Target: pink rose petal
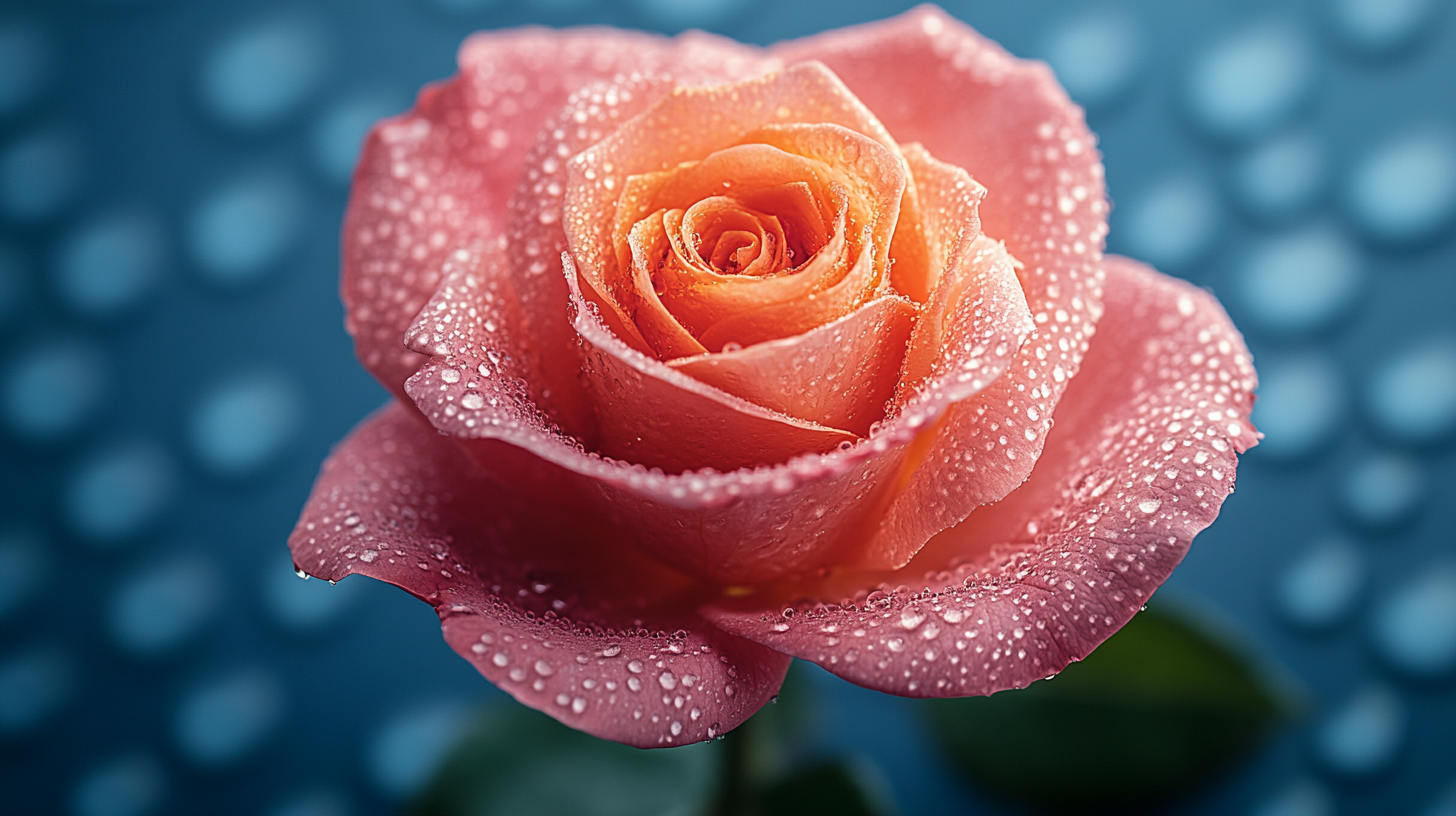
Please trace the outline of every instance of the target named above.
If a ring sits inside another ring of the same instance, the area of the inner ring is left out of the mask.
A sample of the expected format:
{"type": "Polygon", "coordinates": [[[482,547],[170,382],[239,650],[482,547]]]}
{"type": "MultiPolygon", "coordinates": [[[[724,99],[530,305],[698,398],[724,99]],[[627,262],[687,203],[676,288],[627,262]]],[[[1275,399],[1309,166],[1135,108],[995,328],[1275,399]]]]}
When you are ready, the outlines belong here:
{"type": "Polygon", "coordinates": [[[703,613],[723,629],[818,664],[860,685],[907,696],[983,695],[1028,684],[1086,656],[1134,614],[1181,560],[1195,535],[1213,521],[1234,483],[1236,455],[1254,444],[1259,436],[1248,421],[1256,382],[1248,351],[1220,306],[1208,293],[1124,258],[1107,258],[1106,321],[1084,360],[1083,372],[1068,389],[1040,461],[1026,485],[933,540],[907,566],[897,572],[834,576],[817,588],[796,586],[739,601],[718,601],[703,613]]]}
{"type": "Polygon", "coordinates": [[[1026,267],[1019,274],[1038,330],[1021,348],[1006,377],[949,410],[931,447],[882,522],[880,536],[891,540],[918,542],[965,519],[976,506],[1002,498],[1027,478],[1045,442],[1052,412],[1078,367],[1101,311],[1101,252],[1106,231],[1107,208],[1098,154],[1079,108],[1070,102],[1045,64],[1018,60],[935,6],[922,6],[897,18],[780,44],[771,51],[789,63],[813,59],[827,63],[901,143],[920,142],[938,159],[963,168],[989,191],[980,208],[983,234],[1004,242],[1010,253],[1026,267]]]}
{"type": "Polygon", "coordinates": [[[357,573],[395,584],[434,606],[441,617],[446,641],[486,677],[525,704],[594,735],[642,747],[680,745],[707,739],[733,728],[761,707],[779,688],[790,659],[715,629],[693,611],[698,594],[691,581],[635,554],[598,520],[536,505],[501,489],[517,475],[513,469],[485,470],[400,405],[392,404],[357,428],[327,461],[289,544],[296,564],[312,576],[333,581],[357,573]]]}

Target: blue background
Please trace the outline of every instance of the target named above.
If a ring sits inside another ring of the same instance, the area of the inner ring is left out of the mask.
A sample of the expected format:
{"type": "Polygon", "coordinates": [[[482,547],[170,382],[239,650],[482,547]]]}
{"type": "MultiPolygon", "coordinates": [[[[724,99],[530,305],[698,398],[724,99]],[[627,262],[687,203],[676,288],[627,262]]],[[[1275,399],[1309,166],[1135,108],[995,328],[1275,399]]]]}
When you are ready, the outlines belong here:
{"type": "MultiPolygon", "coordinates": [[[[314,0],[298,1],[8,0],[0,13],[0,679],[0,810],[102,816],[208,812],[319,816],[389,812],[426,778],[473,705],[503,698],[443,645],[433,611],[392,588],[357,579],[334,586],[294,578],[283,543],[328,447],[386,397],[354,361],[336,294],[338,232],[357,143],[370,120],[405,109],[420,84],[452,74],[455,48],[470,30],[524,24],[598,22],[671,32],[695,24],[758,44],[890,15],[909,4],[860,0],[314,0]]],[[[1307,701],[1307,717],[1280,732],[1265,751],[1178,812],[1321,816],[1335,813],[1456,814],[1456,465],[1449,442],[1456,429],[1456,16],[1446,0],[1191,0],[947,2],[945,8],[1018,54],[1051,60],[1099,135],[1114,205],[1110,246],[1213,289],[1246,333],[1265,381],[1256,419],[1271,438],[1242,463],[1238,491],[1163,591],[1199,608],[1307,701]]],[[[826,704],[815,739],[826,750],[854,751],[879,765],[902,812],[1006,812],[963,787],[921,734],[911,702],[863,691],[812,670],[826,704]]]]}

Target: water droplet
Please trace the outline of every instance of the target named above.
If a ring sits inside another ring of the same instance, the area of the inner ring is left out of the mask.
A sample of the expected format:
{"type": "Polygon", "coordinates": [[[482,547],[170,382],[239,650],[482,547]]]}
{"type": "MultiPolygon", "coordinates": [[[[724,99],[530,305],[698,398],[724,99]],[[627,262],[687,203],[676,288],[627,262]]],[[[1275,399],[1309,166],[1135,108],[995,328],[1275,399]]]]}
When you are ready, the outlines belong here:
{"type": "Polygon", "coordinates": [[[659,676],[658,680],[663,689],[670,691],[676,688],[678,684],[678,678],[670,671],[664,671],[659,676]]]}
{"type": "Polygon", "coordinates": [[[1442,676],[1456,670],[1456,569],[1449,564],[1442,564],[1398,588],[1382,601],[1375,611],[1372,627],[1375,645],[1382,656],[1396,668],[1416,676],[1442,676]]]}
{"type": "Polygon", "coordinates": [[[263,174],[243,178],[215,191],[199,205],[189,224],[188,241],[191,254],[207,280],[221,286],[241,286],[257,281],[290,249],[302,226],[306,208],[302,191],[292,180],[276,175],[263,174]]]}
{"type": "Polygon", "coordinates": [[[1297,29],[1269,22],[1244,31],[1218,44],[1196,63],[1191,74],[1188,89],[1190,108],[1198,124],[1209,134],[1220,139],[1247,141],[1265,136],[1289,119],[1309,96],[1315,74],[1313,49],[1297,29]]]}
{"type": "Polygon", "coordinates": [[[301,400],[295,388],[282,376],[272,372],[257,372],[239,375],[217,384],[202,397],[193,413],[189,428],[189,437],[194,454],[211,472],[228,477],[242,477],[256,472],[267,465],[283,451],[297,426],[301,400]]]}
{"type": "Polygon", "coordinates": [[[1139,501],[1137,508],[1141,513],[1149,515],[1155,513],[1161,508],[1162,504],[1161,500],[1155,497],[1151,497],[1139,501]]]}
{"type": "Polygon", "coordinates": [[[238,761],[260,746],[281,719],[283,704],[283,689],[271,675],[257,670],[249,670],[201,685],[185,696],[177,710],[173,723],[173,734],[183,755],[196,764],[203,766],[222,766],[238,761]]]}
{"type": "Polygon", "coordinates": [[[326,47],[318,27],[301,18],[289,17],[269,20],[235,32],[212,50],[204,61],[200,77],[200,89],[205,108],[222,122],[233,127],[250,129],[268,126],[281,121],[307,101],[322,80],[327,62],[326,47]]]}
{"type": "Polygon", "coordinates": [[[902,610],[900,618],[900,625],[907,630],[913,630],[921,625],[926,618],[926,614],[918,607],[914,606],[907,606],[902,610]]]}
{"type": "Polygon", "coordinates": [[[1347,189],[1346,201],[1357,224],[1372,238],[1385,243],[1401,245],[1417,244],[1442,234],[1456,215],[1456,144],[1446,132],[1417,132],[1404,135],[1382,145],[1356,164],[1347,189]]]}
{"type": "Polygon", "coordinates": [[[1261,360],[1258,396],[1251,419],[1266,436],[1256,449],[1258,456],[1283,461],[1293,461],[1320,451],[1339,428],[1344,418],[1347,400],[1342,376],[1332,360],[1320,353],[1309,353],[1298,356],[1261,360]]]}
{"type": "Polygon", "coordinates": [[[104,763],[86,773],[73,790],[70,801],[73,816],[148,816],[161,806],[167,794],[167,775],[161,763],[146,754],[130,754],[104,763]]]}
{"type": "Polygon", "coordinates": [[[1340,232],[1332,227],[1321,225],[1266,241],[1256,247],[1242,268],[1238,282],[1241,299],[1250,316],[1266,329],[1285,334],[1306,334],[1329,326],[1349,310],[1364,284],[1363,262],[1358,252],[1340,232]]]}
{"type": "Polygon", "coordinates": [[[1416,443],[1436,442],[1456,431],[1456,343],[1443,339],[1404,350],[1379,368],[1371,381],[1367,400],[1372,416],[1382,431],[1399,440],[1416,443]]]}
{"type": "Polygon", "coordinates": [[[1333,770],[1344,775],[1358,776],[1371,774],[1387,766],[1400,748],[1406,729],[1405,707],[1397,695],[1385,688],[1373,687],[1360,691],[1329,716],[1316,732],[1316,747],[1322,761],[1333,770]]]}
{"type": "Polygon", "coordinates": [[[141,210],[121,210],[104,214],[88,222],[71,235],[62,246],[56,265],[58,290],[69,307],[86,317],[101,318],[114,316],[134,306],[158,283],[167,261],[162,226],[154,216],[141,210]]]}
{"type": "Polygon", "coordinates": [[[1349,616],[1365,582],[1367,570],[1364,556],[1359,549],[1344,540],[1332,540],[1319,543],[1305,551],[1287,568],[1276,585],[1276,604],[1289,622],[1299,627],[1318,628],[1334,625],[1349,616]]]}

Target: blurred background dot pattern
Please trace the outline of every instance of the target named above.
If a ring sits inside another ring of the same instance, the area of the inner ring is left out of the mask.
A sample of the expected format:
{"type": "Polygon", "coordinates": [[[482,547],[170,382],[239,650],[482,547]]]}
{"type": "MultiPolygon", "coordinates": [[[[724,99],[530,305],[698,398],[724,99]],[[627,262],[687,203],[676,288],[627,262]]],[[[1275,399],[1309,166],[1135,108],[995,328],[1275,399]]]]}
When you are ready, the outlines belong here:
{"type": "MultiPolygon", "coordinates": [[[[873,0],[286,0],[261,4],[232,0],[10,0],[0,8],[0,569],[0,810],[85,816],[147,816],[190,813],[352,816],[393,812],[429,778],[481,703],[508,704],[443,644],[433,611],[395,590],[356,578],[335,586],[295,576],[283,543],[329,446],[387,398],[354,361],[337,298],[338,232],[359,143],[373,120],[407,109],[416,88],[452,73],[455,49],[469,31],[525,24],[604,23],[673,33],[698,26],[758,44],[894,14],[911,4],[873,0]]],[[[1306,713],[1258,755],[1174,812],[1292,816],[1456,814],[1456,141],[1456,27],[1448,0],[947,0],[945,7],[1019,55],[1048,60],[1098,132],[1114,206],[1109,250],[1135,255],[1216,292],[1245,333],[1264,378],[1255,417],[1268,439],[1242,463],[1238,491],[1163,592],[1197,600],[1302,697],[1306,713]]],[[[828,711],[816,736],[879,765],[902,812],[1016,813],[958,783],[920,729],[913,702],[877,695],[814,672],[828,711]]]]}

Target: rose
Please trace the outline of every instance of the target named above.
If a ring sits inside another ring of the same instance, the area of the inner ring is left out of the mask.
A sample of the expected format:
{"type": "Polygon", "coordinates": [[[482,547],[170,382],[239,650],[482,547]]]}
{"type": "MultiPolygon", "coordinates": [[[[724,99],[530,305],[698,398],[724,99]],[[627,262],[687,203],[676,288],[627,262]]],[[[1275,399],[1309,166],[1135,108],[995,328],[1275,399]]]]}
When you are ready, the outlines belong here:
{"type": "Polygon", "coordinates": [[[937,9],[925,7],[891,20],[758,50],[697,33],[671,40],[607,30],[482,33],[463,45],[459,76],[423,91],[413,112],[376,126],[359,165],[345,228],[343,295],[360,359],[400,399],[361,425],[328,460],[289,545],[301,569],[331,581],[358,572],[401,586],[437,608],[447,641],[486,676],[525,703],[598,736],[647,747],[712,738],[741,723],[777,690],[792,655],[866,686],[912,697],[988,694],[1055,673],[1118,629],[1164,580],[1232,488],[1236,457],[1258,437],[1247,421],[1255,375],[1241,340],[1212,296],[1125,259],[1101,257],[1107,207],[1092,135],[1044,65],[1016,60],[937,9]]]}

